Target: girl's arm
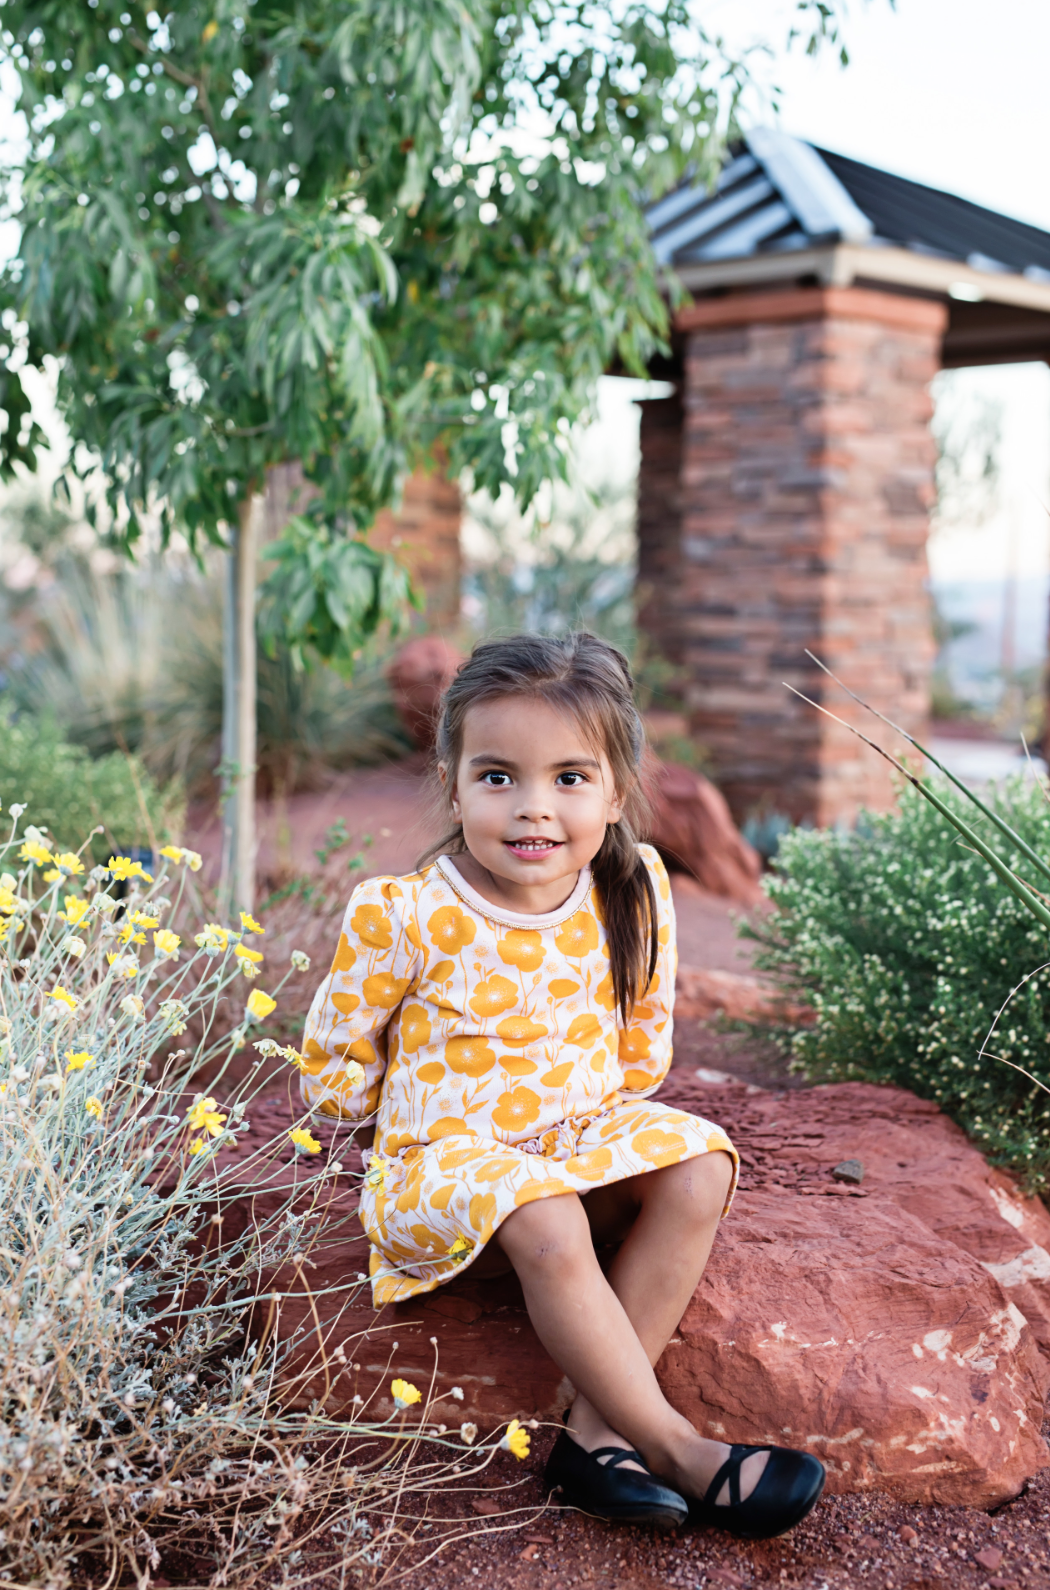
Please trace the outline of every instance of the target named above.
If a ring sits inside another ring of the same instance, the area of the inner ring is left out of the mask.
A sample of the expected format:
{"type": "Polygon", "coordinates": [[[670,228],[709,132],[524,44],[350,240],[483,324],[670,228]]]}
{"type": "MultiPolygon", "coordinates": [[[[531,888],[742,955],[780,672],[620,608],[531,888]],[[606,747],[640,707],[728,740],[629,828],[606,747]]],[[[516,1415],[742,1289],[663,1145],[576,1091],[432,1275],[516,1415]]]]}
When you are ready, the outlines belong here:
{"type": "Polygon", "coordinates": [[[363,881],[354,891],[346,911],[332,967],[313,998],[304,1033],[301,1091],[304,1103],[323,1114],[363,1121],[377,1109],[387,1061],[386,1028],[403,998],[413,989],[423,968],[413,917],[413,902],[398,879],[379,877],[363,881]]]}
{"type": "Polygon", "coordinates": [[[619,1058],[624,1077],[619,1092],[630,1097],[646,1096],[655,1091],[665,1077],[672,1058],[673,1010],[677,958],[674,909],[667,873],[657,851],[649,845],[641,845],[639,849],[651,877],[656,897],[659,950],[655,974],[644,996],[635,1007],[625,1028],[621,1028],[619,1036],[619,1058]]]}

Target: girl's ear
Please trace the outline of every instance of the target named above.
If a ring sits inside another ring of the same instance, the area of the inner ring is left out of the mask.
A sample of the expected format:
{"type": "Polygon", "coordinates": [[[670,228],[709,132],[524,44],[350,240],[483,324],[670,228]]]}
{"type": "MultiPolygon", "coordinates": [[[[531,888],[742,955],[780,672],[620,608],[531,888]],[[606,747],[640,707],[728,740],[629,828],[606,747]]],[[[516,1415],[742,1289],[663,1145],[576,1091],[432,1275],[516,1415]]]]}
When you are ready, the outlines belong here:
{"type": "Polygon", "coordinates": [[[454,781],[450,786],[449,768],[444,764],[439,762],[438,768],[439,777],[443,788],[448,795],[453,816],[456,822],[461,822],[461,812],[454,781]]]}
{"type": "Polygon", "coordinates": [[[611,824],[619,822],[622,817],[625,803],[623,798],[619,792],[615,792],[609,804],[606,821],[611,824]]]}

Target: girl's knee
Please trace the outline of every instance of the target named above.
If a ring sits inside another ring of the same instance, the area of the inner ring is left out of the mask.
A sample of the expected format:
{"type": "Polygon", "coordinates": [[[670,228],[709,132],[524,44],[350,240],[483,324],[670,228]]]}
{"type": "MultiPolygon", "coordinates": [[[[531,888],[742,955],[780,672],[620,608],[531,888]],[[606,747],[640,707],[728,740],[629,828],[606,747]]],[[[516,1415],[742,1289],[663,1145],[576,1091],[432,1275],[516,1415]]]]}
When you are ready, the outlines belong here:
{"type": "Polygon", "coordinates": [[[575,1193],[534,1201],[518,1209],[503,1222],[498,1233],[499,1242],[516,1269],[542,1270],[553,1273],[563,1267],[577,1266],[587,1254],[594,1255],[589,1225],[580,1199],[575,1193]]]}
{"type": "Polygon", "coordinates": [[[675,1212],[688,1223],[707,1224],[718,1221],[722,1214],[732,1181],[733,1161],[727,1152],[719,1150],[668,1166],[641,1179],[643,1200],[653,1197],[658,1199],[663,1210],[675,1212]]]}

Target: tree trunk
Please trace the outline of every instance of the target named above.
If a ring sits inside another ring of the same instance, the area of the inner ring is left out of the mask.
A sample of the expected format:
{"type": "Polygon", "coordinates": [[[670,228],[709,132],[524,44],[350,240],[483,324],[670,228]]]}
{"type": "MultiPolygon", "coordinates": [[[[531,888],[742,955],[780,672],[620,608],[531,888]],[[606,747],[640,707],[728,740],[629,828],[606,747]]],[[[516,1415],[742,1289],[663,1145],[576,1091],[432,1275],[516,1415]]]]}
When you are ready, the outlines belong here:
{"type": "Polygon", "coordinates": [[[223,814],[223,860],[221,890],[224,907],[230,915],[254,908],[255,856],[256,696],[256,642],[255,619],[256,568],[256,518],[257,500],[253,494],[241,502],[234,548],[227,555],[224,654],[223,743],[223,780],[225,791],[223,814]]]}

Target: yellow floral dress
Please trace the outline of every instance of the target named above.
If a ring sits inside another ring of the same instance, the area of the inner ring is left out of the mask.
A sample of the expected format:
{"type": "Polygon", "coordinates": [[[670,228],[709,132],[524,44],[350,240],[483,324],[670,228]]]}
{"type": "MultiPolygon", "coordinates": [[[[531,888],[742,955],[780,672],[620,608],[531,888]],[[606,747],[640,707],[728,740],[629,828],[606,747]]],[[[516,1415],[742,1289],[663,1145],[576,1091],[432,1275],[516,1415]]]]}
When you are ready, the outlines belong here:
{"type": "Polygon", "coordinates": [[[537,1199],[604,1185],[708,1152],[725,1149],[734,1159],[733,1192],[738,1158],[727,1136],[711,1123],[648,1099],[670,1067],[676,950],[673,907],[666,873],[655,850],[643,845],[641,852],[657,890],[660,950],[657,971],[625,1028],[616,1009],[600,902],[586,868],[562,908],[542,916],[517,916],[488,903],[468,885],[449,856],[406,878],[375,877],[359,885],[349,902],[332,967],[313,999],[304,1040],[302,1091],[306,1104],[326,1115],[362,1120],[376,1115],[375,1155],[362,1191],[360,1215],[371,1244],[372,1297],[376,1306],[432,1290],[474,1260],[499,1224],[518,1207],[537,1199]]]}

